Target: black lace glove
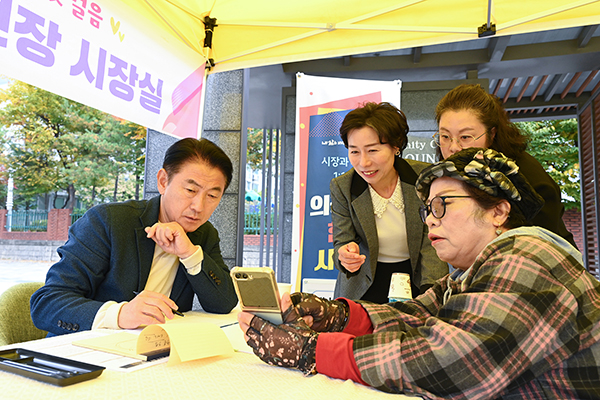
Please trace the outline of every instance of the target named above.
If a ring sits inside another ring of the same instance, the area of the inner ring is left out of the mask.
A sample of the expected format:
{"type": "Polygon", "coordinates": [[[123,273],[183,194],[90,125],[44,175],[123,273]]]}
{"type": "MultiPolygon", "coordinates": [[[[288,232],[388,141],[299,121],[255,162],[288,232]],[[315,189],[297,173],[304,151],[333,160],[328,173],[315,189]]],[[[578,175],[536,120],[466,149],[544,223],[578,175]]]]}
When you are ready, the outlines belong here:
{"type": "Polygon", "coordinates": [[[347,323],[349,315],[349,308],[346,302],[335,300],[329,300],[318,297],[312,294],[298,292],[291,294],[291,299],[293,306],[284,313],[284,321],[297,319],[296,313],[299,317],[312,316],[313,320],[312,329],[317,332],[341,332],[345,327],[347,323]]]}
{"type": "Polygon", "coordinates": [[[316,372],[315,367],[315,356],[318,333],[310,329],[303,319],[299,318],[294,321],[285,323],[280,325],[275,325],[259,317],[254,316],[246,333],[249,338],[248,345],[253,348],[254,353],[266,363],[279,366],[291,368],[296,368],[308,375],[316,372]]]}

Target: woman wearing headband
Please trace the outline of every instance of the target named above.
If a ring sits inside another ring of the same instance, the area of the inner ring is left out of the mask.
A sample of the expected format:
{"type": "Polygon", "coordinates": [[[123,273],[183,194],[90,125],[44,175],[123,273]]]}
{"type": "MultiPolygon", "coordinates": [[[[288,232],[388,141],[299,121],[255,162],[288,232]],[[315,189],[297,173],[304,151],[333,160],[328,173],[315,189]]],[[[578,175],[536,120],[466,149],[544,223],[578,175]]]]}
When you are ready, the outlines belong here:
{"type": "Polygon", "coordinates": [[[530,223],[534,225],[543,227],[560,235],[576,247],[572,233],[568,231],[562,219],[564,212],[564,207],[561,201],[561,189],[537,160],[525,151],[527,146],[527,139],[510,120],[500,100],[495,96],[487,93],[480,85],[468,84],[462,84],[447,93],[438,104],[435,111],[439,131],[433,136],[439,147],[438,156],[443,159],[465,148],[474,147],[490,148],[502,153],[516,162],[521,172],[545,201],[545,205],[530,223]]]}
{"type": "Polygon", "coordinates": [[[383,305],[341,299],[330,301],[306,293],[296,293],[282,299],[282,305],[287,306],[286,323],[276,326],[248,313],[240,313],[238,319],[250,345],[261,359],[271,364],[295,368],[307,373],[322,373],[334,378],[349,379],[387,392],[412,394],[431,399],[600,399],[600,283],[584,269],[580,253],[563,238],[543,228],[526,225],[543,205],[543,201],[523,176],[514,162],[492,149],[470,148],[457,153],[425,169],[416,182],[417,193],[424,202],[420,215],[429,227],[429,237],[440,258],[458,268],[453,273],[439,280],[426,293],[411,301],[383,305]]]}

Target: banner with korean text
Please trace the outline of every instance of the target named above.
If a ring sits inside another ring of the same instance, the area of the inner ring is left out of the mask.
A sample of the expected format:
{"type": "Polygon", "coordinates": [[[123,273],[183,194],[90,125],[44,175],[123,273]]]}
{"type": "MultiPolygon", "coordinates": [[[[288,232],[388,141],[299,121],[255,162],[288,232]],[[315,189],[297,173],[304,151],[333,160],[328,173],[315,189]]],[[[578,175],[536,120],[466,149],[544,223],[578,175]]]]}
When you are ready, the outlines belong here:
{"type": "Polygon", "coordinates": [[[205,59],[169,34],[151,25],[119,0],[0,0],[0,73],[141,125],[179,137],[200,137],[201,127],[202,98],[205,76],[205,59]]]}
{"type": "Polygon", "coordinates": [[[379,102],[386,101],[400,108],[401,81],[379,81],[320,77],[298,74],[296,96],[296,129],[293,230],[292,239],[292,288],[324,297],[332,297],[338,270],[333,265],[333,244],[329,186],[331,179],[344,173],[352,167],[349,162],[347,150],[339,134],[339,129],[343,120],[347,113],[367,102],[379,102]]]}

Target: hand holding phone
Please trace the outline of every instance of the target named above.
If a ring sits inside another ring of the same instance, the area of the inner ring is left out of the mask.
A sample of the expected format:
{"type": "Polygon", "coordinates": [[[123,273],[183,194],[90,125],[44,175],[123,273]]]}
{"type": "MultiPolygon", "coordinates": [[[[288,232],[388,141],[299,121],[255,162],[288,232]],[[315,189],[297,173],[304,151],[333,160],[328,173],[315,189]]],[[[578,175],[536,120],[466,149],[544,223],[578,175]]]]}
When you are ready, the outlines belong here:
{"type": "Polygon", "coordinates": [[[274,272],[270,267],[234,267],[230,272],[239,301],[241,310],[256,315],[277,325],[283,323],[282,313],[280,305],[280,298],[274,272]]]}

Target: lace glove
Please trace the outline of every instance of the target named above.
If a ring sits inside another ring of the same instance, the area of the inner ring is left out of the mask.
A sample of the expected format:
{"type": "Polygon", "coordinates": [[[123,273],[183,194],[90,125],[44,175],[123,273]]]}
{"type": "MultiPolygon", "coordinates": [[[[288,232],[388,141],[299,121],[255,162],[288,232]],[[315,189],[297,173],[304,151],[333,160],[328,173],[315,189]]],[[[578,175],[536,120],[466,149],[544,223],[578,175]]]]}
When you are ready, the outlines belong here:
{"type": "Polygon", "coordinates": [[[254,316],[246,333],[249,338],[248,345],[253,348],[254,353],[262,360],[268,364],[291,368],[296,368],[303,372],[307,375],[316,373],[315,364],[315,358],[318,333],[310,329],[301,317],[297,320],[279,325],[275,325],[259,317],[254,316]]]}
{"type": "Polygon", "coordinates": [[[313,320],[312,329],[317,332],[341,332],[346,326],[349,316],[349,308],[346,302],[335,300],[327,300],[308,293],[297,292],[291,295],[291,299],[293,306],[284,313],[284,319],[287,323],[288,319],[294,320],[296,312],[300,317],[308,316],[312,316],[313,320]],[[295,312],[291,312],[292,308],[295,312]]]}

